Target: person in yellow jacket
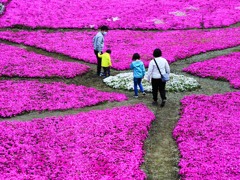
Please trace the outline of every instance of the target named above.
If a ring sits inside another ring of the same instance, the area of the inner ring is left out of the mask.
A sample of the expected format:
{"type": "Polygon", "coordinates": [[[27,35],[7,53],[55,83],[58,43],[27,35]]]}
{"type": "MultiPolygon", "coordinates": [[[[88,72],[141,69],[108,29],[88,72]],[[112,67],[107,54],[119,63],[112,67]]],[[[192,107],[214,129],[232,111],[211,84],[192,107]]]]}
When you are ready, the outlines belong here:
{"type": "Polygon", "coordinates": [[[98,53],[98,57],[101,58],[102,58],[101,66],[102,66],[104,71],[103,76],[105,77],[110,76],[110,66],[112,66],[110,54],[111,54],[111,50],[109,49],[104,53],[102,54],[98,53]]]}

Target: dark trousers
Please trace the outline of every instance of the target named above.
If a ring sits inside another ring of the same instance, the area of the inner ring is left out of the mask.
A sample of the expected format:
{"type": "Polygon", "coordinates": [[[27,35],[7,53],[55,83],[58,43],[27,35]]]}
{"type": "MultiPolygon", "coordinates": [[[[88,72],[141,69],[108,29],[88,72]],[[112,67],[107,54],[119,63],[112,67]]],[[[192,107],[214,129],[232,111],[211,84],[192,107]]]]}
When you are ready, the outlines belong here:
{"type": "Polygon", "coordinates": [[[106,76],[110,76],[110,67],[103,67],[104,73],[105,78],[106,76]]]}
{"type": "Polygon", "coordinates": [[[165,88],[166,82],[162,82],[162,80],[160,79],[153,79],[152,77],[152,88],[153,100],[156,101],[158,100],[158,91],[160,92],[160,96],[162,100],[166,100],[166,93],[165,88]]]}
{"type": "Polygon", "coordinates": [[[102,59],[98,57],[98,51],[94,50],[95,56],[96,54],[97,62],[97,75],[100,75],[101,71],[101,61],[102,59]]]}

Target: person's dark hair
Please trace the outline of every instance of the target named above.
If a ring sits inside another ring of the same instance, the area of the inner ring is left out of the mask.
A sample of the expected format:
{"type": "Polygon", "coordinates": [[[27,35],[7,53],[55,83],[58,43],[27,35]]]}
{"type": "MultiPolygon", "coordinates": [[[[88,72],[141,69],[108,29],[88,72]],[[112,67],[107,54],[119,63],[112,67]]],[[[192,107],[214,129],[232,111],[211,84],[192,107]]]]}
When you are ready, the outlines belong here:
{"type": "Polygon", "coordinates": [[[108,53],[111,54],[111,50],[109,49],[105,51],[108,53]]]}
{"type": "Polygon", "coordinates": [[[158,48],[156,48],[153,53],[153,56],[156,57],[161,57],[162,55],[162,51],[158,48]]]}
{"type": "Polygon", "coordinates": [[[132,59],[133,60],[140,59],[140,55],[138,53],[134,53],[132,59]]]}
{"type": "Polygon", "coordinates": [[[108,26],[101,26],[100,30],[103,31],[108,31],[108,26]]]}

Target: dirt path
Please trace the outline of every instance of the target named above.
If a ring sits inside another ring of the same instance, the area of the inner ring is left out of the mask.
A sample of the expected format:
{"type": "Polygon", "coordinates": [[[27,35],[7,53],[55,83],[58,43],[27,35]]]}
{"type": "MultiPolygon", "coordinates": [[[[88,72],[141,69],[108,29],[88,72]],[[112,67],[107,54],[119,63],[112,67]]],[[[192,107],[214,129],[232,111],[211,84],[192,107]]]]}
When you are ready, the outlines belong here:
{"type": "MultiPolygon", "coordinates": [[[[42,118],[52,116],[60,116],[70,114],[75,114],[80,112],[93,110],[96,109],[102,109],[125,105],[128,105],[143,102],[155,113],[156,119],[152,124],[152,126],[149,132],[149,136],[145,143],[144,148],[146,152],[145,157],[145,162],[142,166],[142,169],[146,172],[148,179],[165,180],[174,180],[179,179],[178,174],[178,167],[179,153],[175,142],[172,137],[172,131],[179,119],[180,101],[185,95],[196,94],[205,94],[209,95],[217,93],[224,93],[238,90],[230,88],[228,82],[218,81],[207,78],[206,79],[195,77],[200,84],[202,88],[198,90],[190,92],[172,93],[167,94],[168,99],[165,108],[155,107],[151,105],[152,99],[151,93],[144,97],[140,97],[137,99],[132,98],[133,92],[121,90],[116,90],[106,86],[100,77],[95,77],[95,72],[96,66],[91,64],[85,63],[81,61],[80,63],[89,65],[91,67],[91,71],[85,75],[71,79],[55,78],[39,79],[40,81],[45,82],[61,81],[70,84],[80,84],[93,87],[103,91],[114,91],[124,93],[129,97],[129,100],[124,102],[118,103],[117,102],[100,104],[92,107],[62,111],[58,111],[50,112],[46,111],[41,113],[37,112],[26,113],[15,117],[6,119],[0,118],[0,120],[28,120],[34,118],[42,118]]],[[[236,51],[240,51],[240,46],[220,51],[214,51],[178,61],[170,65],[172,73],[187,75],[185,76],[194,77],[181,71],[182,68],[187,66],[191,63],[203,60],[236,51]]],[[[34,48],[20,45],[20,47],[25,48],[30,51],[61,59],[64,61],[72,61],[79,62],[79,61],[60,54],[50,53],[34,48]]],[[[35,80],[39,78],[15,78],[1,77],[0,80],[6,79],[21,80],[19,79],[35,80]]],[[[112,73],[114,75],[120,72],[113,70],[112,73]]],[[[15,43],[8,43],[4,41],[0,41],[8,44],[15,45],[15,43]]]]}

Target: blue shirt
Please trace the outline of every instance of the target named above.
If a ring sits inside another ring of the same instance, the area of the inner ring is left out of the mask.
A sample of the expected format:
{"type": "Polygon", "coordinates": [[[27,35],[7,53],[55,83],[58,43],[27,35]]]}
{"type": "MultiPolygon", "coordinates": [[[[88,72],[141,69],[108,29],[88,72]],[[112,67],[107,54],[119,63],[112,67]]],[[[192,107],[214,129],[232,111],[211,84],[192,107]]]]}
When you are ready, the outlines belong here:
{"type": "Polygon", "coordinates": [[[134,78],[143,78],[145,74],[145,68],[143,62],[140,60],[135,60],[137,61],[133,61],[130,66],[130,70],[131,69],[133,70],[133,74],[134,78]]]}

